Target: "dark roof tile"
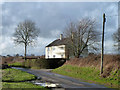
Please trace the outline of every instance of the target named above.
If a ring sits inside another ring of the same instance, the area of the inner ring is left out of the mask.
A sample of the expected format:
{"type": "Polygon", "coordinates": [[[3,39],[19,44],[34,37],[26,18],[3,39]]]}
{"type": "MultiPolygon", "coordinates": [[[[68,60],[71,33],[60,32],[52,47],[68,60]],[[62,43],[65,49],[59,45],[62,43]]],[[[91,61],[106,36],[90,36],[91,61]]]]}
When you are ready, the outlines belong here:
{"type": "Polygon", "coordinates": [[[68,44],[68,40],[69,42],[68,38],[63,38],[62,40],[58,39],[53,41],[53,42],[46,46],[47,47],[53,46],[64,45],[68,44]]]}

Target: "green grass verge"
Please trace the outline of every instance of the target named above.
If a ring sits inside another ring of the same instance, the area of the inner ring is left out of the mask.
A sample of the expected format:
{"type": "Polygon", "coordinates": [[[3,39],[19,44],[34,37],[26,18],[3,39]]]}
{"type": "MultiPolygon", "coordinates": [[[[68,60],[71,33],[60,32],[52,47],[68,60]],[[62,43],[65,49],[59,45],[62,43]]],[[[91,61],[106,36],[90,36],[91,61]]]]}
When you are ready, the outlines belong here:
{"type": "MultiPolygon", "coordinates": [[[[49,90],[41,86],[32,84],[32,83],[25,82],[13,83],[8,82],[4,82],[2,83],[3,87],[1,88],[5,89],[3,88],[41,88],[43,90],[49,90]]],[[[22,90],[23,90],[24,89],[22,89],[22,90]]],[[[35,90],[36,90],[37,89],[35,89],[35,90]]],[[[38,89],[38,90],[39,90],[40,89],[38,89]]]]}
{"type": "Polygon", "coordinates": [[[25,72],[20,70],[8,68],[9,69],[4,69],[2,75],[2,80],[7,82],[7,81],[11,82],[9,81],[14,81],[14,82],[18,81],[22,81],[31,80],[36,78],[36,76],[25,72]]]}
{"type": "Polygon", "coordinates": [[[31,80],[36,79],[36,76],[33,75],[20,70],[8,68],[9,69],[6,69],[2,70],[3,74],[2,75],[2,80],[5,82],[2,82],[2,90],[6,89],[4,90],[8,89],[6,90],[12,89],[12,88],[16,90],[18,87],[19,89],[20,90],[33,89],[34,88],[36,90],[38,87],[38,90],[41,90],[39,89],[44,90],[49,90],[41,86],[32,84],[33,83],[25,82],[19,82],[22,81],[31,80]]]}
{"type": "Polygon", "coordinates": [[[102,84],[108,87],[117,88],[118,88],[118,71],[117,73],[115,72],[111,72],[111,75],[109,77],[105,78],[100,77],[100,71],[99,70],[95,68],[85,67],[81,67],[69,65],[63,65],[63,66],[53,70],[52,72],[53,72],[64,75],[79,79],[87,82],[93,83],[102,84]]]}
{"type": "Polygon", "coordinates": [[[21,62],[17,62],[13,63],[7,65],[9,66],[16,66],[14,67],[18,66],[17,67],[21,66],[19,67],[23,66],[23,63],[21,62]]]}

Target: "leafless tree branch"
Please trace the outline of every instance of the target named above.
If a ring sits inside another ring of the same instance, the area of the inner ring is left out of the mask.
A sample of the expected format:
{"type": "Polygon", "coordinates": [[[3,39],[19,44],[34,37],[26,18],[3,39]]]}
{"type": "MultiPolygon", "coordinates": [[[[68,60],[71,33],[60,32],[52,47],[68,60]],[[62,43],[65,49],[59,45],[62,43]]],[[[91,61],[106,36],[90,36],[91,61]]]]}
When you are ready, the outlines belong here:
{"type": "Polygon", "coordinates": [[[76,57],[78,57],[82,54],[84,50],[88,48],[90,46],[92,49],[97,50],[98,50],[98,49],[95,44],[96,42],[97,44],[100,40],[100,34],[97,30],[96,24],[95,20],[93,20],[88,18],[85,18],[81,19],[79,22],[75,23],[71,22],[70,24],[66,29],[66,30],[65,34],[66,38],[70,38],[69,41],[71,42],[69,46],[70,49],[72,49],[73,53],[76,57]]]}
{"type": "Polygon", "coordinates": [[[15,33],[13,34],[14,38],[14,42],[18,44],[24,44],[25,48],[25,57],[26,59],[26,54],[27,46],[33,43],[36,38],[37,37],[38,37],[40,30],[37,28],[36,27],[35,23],[33,21],[29,20],[25,20],[24,22],[19,23],[16,29],[15,28],[15,33]]]}

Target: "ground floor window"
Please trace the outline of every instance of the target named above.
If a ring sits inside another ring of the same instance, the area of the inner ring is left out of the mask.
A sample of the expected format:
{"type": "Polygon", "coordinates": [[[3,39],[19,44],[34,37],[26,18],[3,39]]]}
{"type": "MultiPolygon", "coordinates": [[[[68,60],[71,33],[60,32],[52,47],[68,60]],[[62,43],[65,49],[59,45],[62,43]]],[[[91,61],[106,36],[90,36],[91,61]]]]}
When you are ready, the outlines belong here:
{"type": "Polygon", "coordinates": [[[52,56],[55,57],[55,55],[52,56]]]}
{"type": "Polygon", "coordinates": [[[63,54],[62,53],[61,58],[63,58],[63,54]]]}

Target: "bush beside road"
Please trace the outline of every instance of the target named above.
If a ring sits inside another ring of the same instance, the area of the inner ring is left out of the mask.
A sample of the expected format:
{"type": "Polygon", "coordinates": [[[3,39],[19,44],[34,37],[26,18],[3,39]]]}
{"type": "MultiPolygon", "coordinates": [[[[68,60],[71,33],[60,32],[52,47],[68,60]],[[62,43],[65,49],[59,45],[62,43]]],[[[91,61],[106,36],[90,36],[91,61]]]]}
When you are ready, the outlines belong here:
{"type": "Polygon", "coordinates": [[[58,67],[64,64],[65,62],[65,60],[57,59],[47,59],[49,60],[42,58],[38,59],[27,59],[26,61],[20,62],[16,62],[8,64],[9,66],[14,67],[22,67],[36,69],[53,69],[58,67]]]}

